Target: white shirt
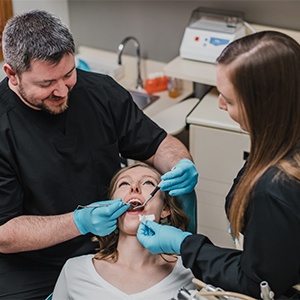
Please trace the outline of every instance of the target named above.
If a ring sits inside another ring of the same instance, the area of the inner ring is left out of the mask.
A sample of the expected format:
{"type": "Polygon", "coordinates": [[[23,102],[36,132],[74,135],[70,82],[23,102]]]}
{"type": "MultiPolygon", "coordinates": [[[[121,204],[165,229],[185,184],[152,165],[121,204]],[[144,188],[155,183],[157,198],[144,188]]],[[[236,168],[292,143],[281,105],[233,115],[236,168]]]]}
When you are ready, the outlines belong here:
{"type": "Polygon", "coordinates": [[[84,300],[135,300],[170,300],[172,297],[177,298],[177,294],[179,289],[184,286],[187,290],[196,289],[192,281],[193,276],[190,270],[183,267],[181,257],[178,257],[178,260],[172,272],[161,281],[145,291],[129,295],[121,291],[109,283],[100,276],[95,269],[92,260],[94,255],[90,254],[72,258],[67,261],[60,274],[53,293],[53,300],[67,300],[65,299],[84,300]]]}

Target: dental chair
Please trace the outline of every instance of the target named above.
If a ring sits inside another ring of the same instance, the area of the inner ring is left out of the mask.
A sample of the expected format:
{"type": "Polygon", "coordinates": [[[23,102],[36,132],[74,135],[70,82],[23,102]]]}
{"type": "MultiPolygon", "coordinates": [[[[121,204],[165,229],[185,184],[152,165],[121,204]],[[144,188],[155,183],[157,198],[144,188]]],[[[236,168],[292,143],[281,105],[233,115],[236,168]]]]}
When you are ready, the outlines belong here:
{"type": "Polygon", "coordinates": [[[193,189],[193,191],[187,194],[177,196],[176,198],[181,205],[183,210],[187,215],[189,218],[189,223],[187,228],[187,232],[188,231],[194,234],[197,233],[197,199],[195,191],[193,189]]]}

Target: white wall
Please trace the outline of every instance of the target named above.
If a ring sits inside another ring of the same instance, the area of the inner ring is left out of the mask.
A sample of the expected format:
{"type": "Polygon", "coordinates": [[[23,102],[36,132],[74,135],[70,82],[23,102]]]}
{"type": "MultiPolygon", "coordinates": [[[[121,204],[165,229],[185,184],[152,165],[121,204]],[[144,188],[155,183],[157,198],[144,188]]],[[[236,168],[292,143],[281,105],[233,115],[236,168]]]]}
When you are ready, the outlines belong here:
{"type": "Polygon", "coordinates": [[[66,0],[12,0],[13,4],[13,8],[14,14],[18,14],[27,11],[34,9],[42,9],[50,12],[55,14],[61,18],[64,23],[65,23],[68,27],[70,23],[69,18],[69,14],[68,1],[66,0]]]}
{"type": "MultiPolygon", "coordinates": [[[[50,12],[55,14],[61,18],[62,22],[66,24],[68,26],[70,25],[68,1],[66,0],[14,0],[12,1],[13,5],[13,10],[14,14],[18,14],[34,9],[42,9],[50,12]]],[[[3,62],[1,62],[0,65],[0,82],[5,76],[5,74],[3,70],[3,62]]]]}
{"type": "MultiPolygon", "coordinates": [[[[195,0],[134,0],[69,0],[70,25],[75,41],[76,47],[83,45],[116,52],[118,45],[126,36],[133,35],[138,39],[141,45],[141,57],[166,63],[170,61],[175,57],[179,55],[179,49],[185,28],[189,23],[192,11],[199,7],[205,7],[233,11],[239,11],[244,12],[246,22],[289,29],[300,30],[299,14],[300,12],[300,0],[195,0]]],[[[135,55],[135,50],[131,43],[125,47],[124,54],[135,55]]]]}

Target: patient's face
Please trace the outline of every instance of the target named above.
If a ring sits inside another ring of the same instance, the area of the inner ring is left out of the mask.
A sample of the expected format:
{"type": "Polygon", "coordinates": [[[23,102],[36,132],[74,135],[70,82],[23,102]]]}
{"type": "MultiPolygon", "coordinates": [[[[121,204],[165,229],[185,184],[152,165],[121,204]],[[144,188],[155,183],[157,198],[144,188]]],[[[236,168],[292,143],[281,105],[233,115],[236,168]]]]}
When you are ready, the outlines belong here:
{"type": "MultiPolygon", "coordinates": [[[[137,202],[141,204],[145,202],[145,201],[156,186],[160,181],[160,176],[152,170],[144,167],[139,166],[134,168],[127,170],[120,175],[116,182],[115,189],[113,195],[113,199],[122,198],[123,202],[128,203],[137,202]]],[[[164,218],[170,214],[169,210],[165,208],[163,197],[165,195],[159,190],[147,204],[142,211],[129,210],[118,219],[118,224],[119,230],[127,233],[128,234],[136,234],[139,223],[139,215],[145,215],[154,214],[156,222],[159,222],[160,218],[164,218]]]]}

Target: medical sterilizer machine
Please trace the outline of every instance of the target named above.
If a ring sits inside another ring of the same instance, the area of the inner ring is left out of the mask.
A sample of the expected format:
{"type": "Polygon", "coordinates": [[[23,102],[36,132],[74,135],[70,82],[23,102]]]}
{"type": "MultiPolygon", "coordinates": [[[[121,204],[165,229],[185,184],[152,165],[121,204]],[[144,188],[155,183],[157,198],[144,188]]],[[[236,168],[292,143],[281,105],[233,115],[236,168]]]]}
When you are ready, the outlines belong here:
{"type": "Polygon", "coordinates": [[[227,45],[234,40],[245,35],[245,28],[243,18],[243,13],[223,11],[205,8],[200,7],[194,10],[190,19],[189,25],[185,30],[183,38],[180,47],[180,57],[188,59],[213,63],[227,45]]]}

